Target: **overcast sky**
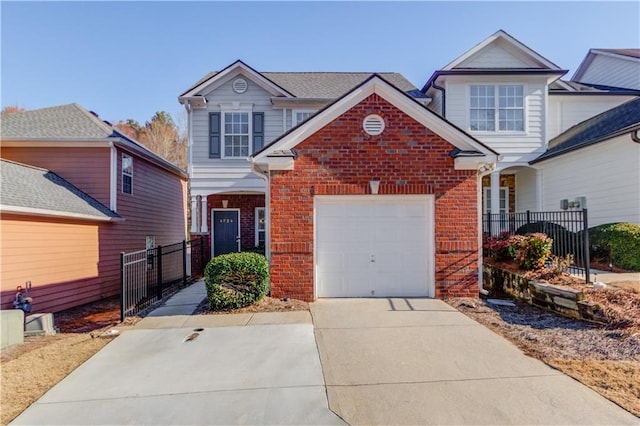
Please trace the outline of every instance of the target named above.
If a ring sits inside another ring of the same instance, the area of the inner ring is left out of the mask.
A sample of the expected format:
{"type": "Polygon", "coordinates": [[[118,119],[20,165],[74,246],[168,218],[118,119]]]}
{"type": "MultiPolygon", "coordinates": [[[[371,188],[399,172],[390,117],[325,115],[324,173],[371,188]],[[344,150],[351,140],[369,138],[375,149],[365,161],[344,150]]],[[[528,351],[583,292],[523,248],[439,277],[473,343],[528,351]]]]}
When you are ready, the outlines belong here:
{"type": "Polygon", "coordinates": [[[144,123],[159,109],[175,114],[181,111],[177,96],[209,71],[222,68],[239,58],[260,71],[398,71],[420,88],[430,75],[499,29],[504,30],[557,65],[570,71],[564,78],[570,78],[590,48],[640,48],[640,2],[480,2],[150,2],[19,2],[1,1],[1,106],[16,105],[30,109],[76,102],[113,122],[130,117],[144,123]]]}

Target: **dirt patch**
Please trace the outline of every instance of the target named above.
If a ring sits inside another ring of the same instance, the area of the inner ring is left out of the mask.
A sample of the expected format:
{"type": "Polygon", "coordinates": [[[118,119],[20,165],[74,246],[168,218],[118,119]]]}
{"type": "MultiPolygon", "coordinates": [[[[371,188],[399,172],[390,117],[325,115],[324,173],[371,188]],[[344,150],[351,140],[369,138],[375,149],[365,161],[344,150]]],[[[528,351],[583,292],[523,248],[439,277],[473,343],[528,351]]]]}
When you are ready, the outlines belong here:
{"type": "Polygon", "coordinates": [[[636,415],[640,415],[640,333],[633,327],[620,323],[606,327],[566,318],[517,302],[515,307],[495,306],[480,299],[449,299],[447,302],[465,314],[516,344],[527,355],[537,358],[575,378],[636,415]]]}
{"type": "Polygon", "coordinates": [[[204,300],[198,307],[194,313],[194,315],[217,315],[224,314],[247,313],[274,312],[303,311],[308,311],[309,307],[307,302],[302,301],[295,299],[280,299],[268,297],[264,297],[261,301],[252,305],[242,308],[234,310],[218,311],[211,311],[207,300],[204,300]]]}

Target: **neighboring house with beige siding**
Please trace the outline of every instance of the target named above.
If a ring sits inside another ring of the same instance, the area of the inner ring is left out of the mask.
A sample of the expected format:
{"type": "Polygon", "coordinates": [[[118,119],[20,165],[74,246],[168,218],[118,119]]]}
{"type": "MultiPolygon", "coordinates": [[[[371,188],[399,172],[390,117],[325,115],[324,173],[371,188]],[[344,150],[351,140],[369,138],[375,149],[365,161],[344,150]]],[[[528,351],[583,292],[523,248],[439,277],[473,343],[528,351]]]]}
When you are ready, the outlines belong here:
{"type": "Polygon", "coordinates": [[[75,103],[2,116],[0,140],[2,163],[2,200],[0,204],[2,251],[0,255],[1,269],[1,309],[10,308],[18,286],[31,280],[34,311],[53,312],[119,294],[119,252],[145,249],[148,236],[158,245],[178,242],[186,238],[186,205],[187,177],[185,172],[114,129],[110,124],[75,103]],[[95,209],[92,214],[77,213],[88,208],[95,209]],[[26,184],[19,185],[21,175],[26,184]]]}

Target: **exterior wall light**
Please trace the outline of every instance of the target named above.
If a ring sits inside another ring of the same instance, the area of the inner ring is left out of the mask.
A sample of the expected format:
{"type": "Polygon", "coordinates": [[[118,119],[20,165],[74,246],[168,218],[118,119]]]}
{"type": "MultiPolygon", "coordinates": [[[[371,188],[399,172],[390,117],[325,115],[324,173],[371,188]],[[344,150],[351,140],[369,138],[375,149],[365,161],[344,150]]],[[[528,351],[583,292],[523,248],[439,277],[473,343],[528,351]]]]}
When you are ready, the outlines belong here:
{"type": "Polygon", "coordinates": [[[374,179],[369,181],[369,185],[371,193],[372,194],[377,195],[379,190],[380,183],[380,179],[378,178],[374,178],[374,179]]]}
{"type": "Polygon", "coordinates": [[[223,208],[225,208],[226,209],[228,205],[228,200],[224,199],[223,198],[222,203],[223,208]]]}

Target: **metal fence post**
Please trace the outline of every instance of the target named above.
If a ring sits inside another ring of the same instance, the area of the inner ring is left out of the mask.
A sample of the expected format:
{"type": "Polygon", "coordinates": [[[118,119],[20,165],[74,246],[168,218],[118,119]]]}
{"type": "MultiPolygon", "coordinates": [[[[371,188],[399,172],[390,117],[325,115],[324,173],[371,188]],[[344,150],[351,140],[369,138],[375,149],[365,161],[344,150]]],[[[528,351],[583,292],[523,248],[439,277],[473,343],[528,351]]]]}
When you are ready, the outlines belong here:
{"type": "MultiPolygon", "coordinates": [[[[526,225],[529,225],[531,222],[531,214],[530,210],[527,210],[526,213],[526,225]]],[[[528,227],[527,228],[528,230],[528,227]]]]}
{"type": "Polygon", "coordinates": [[[494,235],[492,227],[492,215],[490,210],[486,213],[487,221],[487,230],[489,234],[489,236],[493,236],[494,235]]]}
{"type": "Polygon", "coordinates": [[[160,245],[156,248],[157,254],[157,299],[161,301],[163,294],[163,273],[162,250],[162,246],[160,245]]]}
{"type": "Polygon", "coordinates": [[[183,276],[183,286],[186,286],[187,282],[187,245],[186,240],[182,240],[182,256],[183,276]]]}
{"type": "Polygon", "coordinates": [[[125,276],[124,259],[125,253],[121,251],[120,256],[120,282],[121,286],[120,301],[120,322],[124,321],[125,317],[125,276]]]}
{"type": "Polygon", "coordinates": [[[200,273],[204,275],[205,263],[204,240],[204,236],[200,236],[200,269],[201,269],[200,273]]]}
{"type": "Polygon", "coordinates": [[[590,283],[590,264],[589,241],[588,218],[587,209],[585,208],[582,210],[583,214],[583,247],[584,259],[585,265],[586,283],[590,283]]]}

